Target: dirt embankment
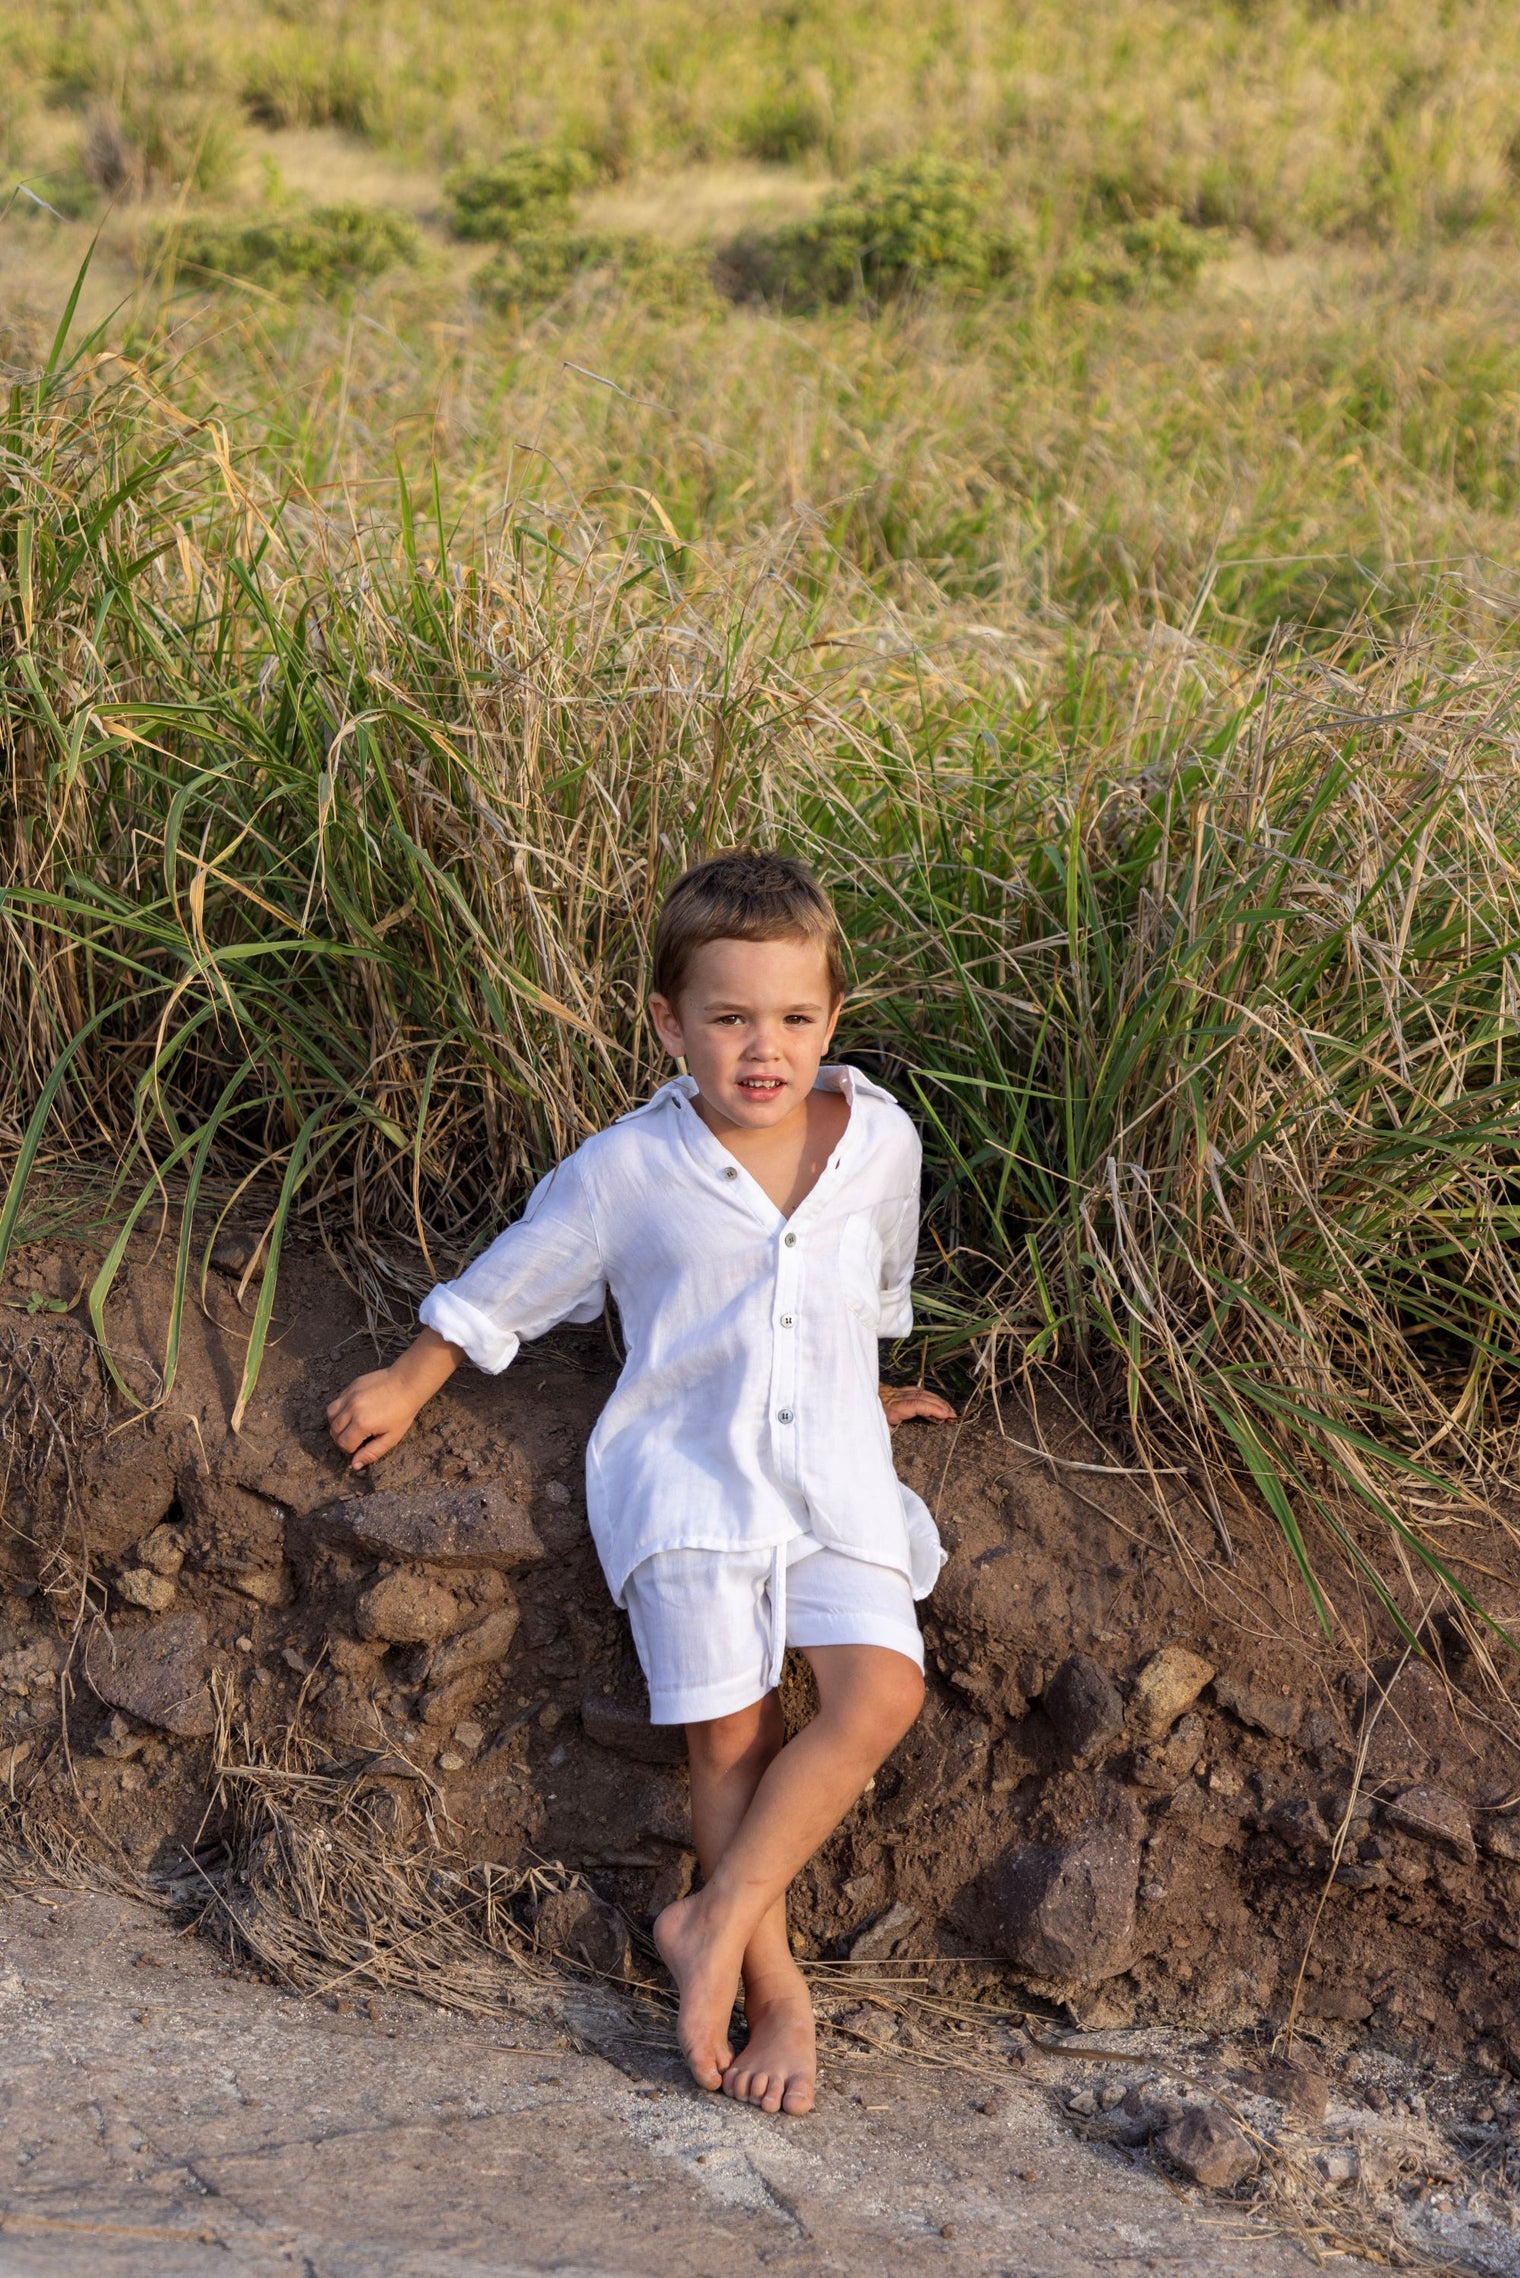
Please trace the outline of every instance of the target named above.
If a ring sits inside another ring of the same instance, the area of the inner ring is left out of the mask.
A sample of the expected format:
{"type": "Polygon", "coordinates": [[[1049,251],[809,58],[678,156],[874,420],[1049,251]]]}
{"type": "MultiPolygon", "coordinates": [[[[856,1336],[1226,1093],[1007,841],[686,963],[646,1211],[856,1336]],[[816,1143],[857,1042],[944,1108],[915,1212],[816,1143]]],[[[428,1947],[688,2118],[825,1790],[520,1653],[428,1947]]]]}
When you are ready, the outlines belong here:
{"type": "MultiPolygon", "coordinates": [[[[1304,1988],[1303,2014],[1415,2058],[1463,2047],[1490,2071],[1520,2071],[1520,1818],[1498,1807],[1520,1791],[1520,1725],[1451,1631],[1414,1658],[1346,1593],[1351,1645],[1325,1641],[1271,1531],[1244,1523],[1229,1567],[1201,1515],[1175,1512],[1172,1538],[1137,1481],[1048,1463],[1017,1444],[1032,1428],[1007,1412],[950,1429],[903,1428],[899,1466],[937,1512],[951,1558],[925,1616],[931,1690],[922,1720],[797,1888],[798,1942],[813,1955],[991,1954],[1092,2026],[1157,2016],[1238,2025],[1285,2015],[1320,1903],[1304,1988]]],[[[59,1247],[20,1253],[1,1289],[10,1471],[0,1613],[0,1772],[30,1806],[104,1830],[144,1869],[169,1874],[218,1836],[206,1815],[218,1694],[257,1743],[302,1717],[337,1758],[393,1793],[397,1826],[431,1824],[473,1857],[562,1859],[637,1917],[689,1886],[693,1871],[679,1735],[650,1728],[624,1618],[610,1606],[584,1523],[582,1448],[614,1373],[600,1333],[546,1340],[495,1383],[463,1371],[388,1463],[356,1483],[325,1439],[324,1402],[376,1354],[356,1302],[320,1257],[287,1260],[264,1379],[240,1436],[227,1429],[249,1322],[232,1273],[215,1273],[187,1328],[176,1386],[147,1422],[113,1423],[79,1294],[95,1260],[59,1247]]],[[[143,1259],[111,1313],[117,1365],[146,1389],[165,1346],[167,1275],[143,1259]]],[[[1496,1614],[1520,1608],[1520,1558],[1495,1529],[1462,1537],[1496,1614]]],[[[1102,1449],[1073,1417],[1050,1443],[1070,1464],[1102,1464],[1102,1449]]],[[[807,1675],[788,1676],[789,1709],[805,1713],[807,1675]]]]}

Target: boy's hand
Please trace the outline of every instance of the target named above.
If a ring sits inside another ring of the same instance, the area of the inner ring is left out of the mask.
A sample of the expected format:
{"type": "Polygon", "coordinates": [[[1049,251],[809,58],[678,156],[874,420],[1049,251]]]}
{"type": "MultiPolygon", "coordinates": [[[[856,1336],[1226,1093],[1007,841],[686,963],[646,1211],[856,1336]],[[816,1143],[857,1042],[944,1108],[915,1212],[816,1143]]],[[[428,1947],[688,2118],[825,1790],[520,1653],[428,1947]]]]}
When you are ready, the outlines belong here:
{"type": "Polygon", "coordinates": [[[919,1387],[891,1387],[881,1384],[879,1392],[891,1430],[906,1420],[917,1418],[938,1422],[956,1421],[956,1411],[949,1402],[937,1394],[919,1387]]]}
{"type": "Polygon", "coordinates": [[[459,1364],[463,1353],[426,1329],[393,1365],[358,1377],[328,1405],[326,1413],[331,1435],[340,1449],[351,1457],[350,1468],[357,1473],[390,1452],[410,1427],[421,1408],[459,1364]]]}

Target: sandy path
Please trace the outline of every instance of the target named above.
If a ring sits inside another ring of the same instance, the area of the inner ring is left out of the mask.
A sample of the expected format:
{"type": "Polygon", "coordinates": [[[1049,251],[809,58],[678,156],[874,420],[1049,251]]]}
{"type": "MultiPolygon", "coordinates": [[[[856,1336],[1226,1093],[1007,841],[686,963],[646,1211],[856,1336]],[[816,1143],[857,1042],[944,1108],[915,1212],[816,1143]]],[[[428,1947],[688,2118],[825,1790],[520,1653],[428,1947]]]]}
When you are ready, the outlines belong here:
{"type": "Polygon", "coordinates": [[[872,2075],[832,2089],[809,2121],[767,2118],[691,2092],[662,2052],[614,2042],[617,2014],[584,2000],[574,2020],[621,2060],[556,2047],[552,2021],[502,2030],[391,1999],[376,2019],[335,2012],[223,1974],[214,1953],[129,1900],[63,1896],[51,1907],[26,1897],[0,1901],[0,2272],[105,2274],[302,2273],[304,2278],[507,2278],[517,2272],[696,2275],[769,2268],[857,2273],[929,2270],[1045,2278],[1154,2270],[1272,2278],[1311,2267],[1292,2245],[1250,2230],[1226,2209],[1189,2208],[1152,2174],[1069,2137],[1036,2086],[1012,2080],[994,2117],[972,2110],[975,2084],[872,2075]]]}

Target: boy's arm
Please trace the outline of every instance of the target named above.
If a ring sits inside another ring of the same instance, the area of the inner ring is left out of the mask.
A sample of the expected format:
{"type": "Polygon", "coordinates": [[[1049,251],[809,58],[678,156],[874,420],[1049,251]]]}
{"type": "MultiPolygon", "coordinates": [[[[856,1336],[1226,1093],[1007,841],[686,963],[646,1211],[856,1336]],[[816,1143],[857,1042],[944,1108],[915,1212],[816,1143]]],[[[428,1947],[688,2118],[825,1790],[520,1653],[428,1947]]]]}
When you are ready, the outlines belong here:
{"type": "Polygon", "coordinates": [[[356,1378],[326,1409],[330,1431],[337,1445],[351,1457],[351,1470],[360,1471],[387,1453],[398,1443],[428,1400],[441,1388],[465,1357],[462,1351],[425,1327],[412,1344],[392,1365],[356,1378]]]}
{"type": "Polygon", "coordinates": [[[576,1156],[539,1182],[523,1214],[458,1279],[431,1291],[420,1309],[426,1327],[394,1364],[356,1379],[327,1408],[330,1431],[357,1471],[387,1454],[406,1433],[418,1412],[465,1359],[492,1374],[508,1367],[522,1342],[565,1320],[590,1321],[603,1310],[605,1286],[601,1255],[576,1156]]]}

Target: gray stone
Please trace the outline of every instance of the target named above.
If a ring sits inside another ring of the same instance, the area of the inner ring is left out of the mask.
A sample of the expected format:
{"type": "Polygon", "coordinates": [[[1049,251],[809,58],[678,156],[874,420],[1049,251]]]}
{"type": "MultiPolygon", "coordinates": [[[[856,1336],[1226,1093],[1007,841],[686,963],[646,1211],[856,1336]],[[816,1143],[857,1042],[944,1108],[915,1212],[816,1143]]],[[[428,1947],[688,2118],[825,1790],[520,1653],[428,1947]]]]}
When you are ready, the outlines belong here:
{"type": "Polygon", "coordinates": [[[1131,1724],[1143,1739],[1158,1740],[1194,1702],[1216,1673],[1212,1665],[1188,1649],[1174,1644],[1154,1653],[1143,1666],[1134,1685],[1130,1706],[1131,1724]]]}
{"type": "Polygon", "coordinates": [[[1303,1702],[1284,1690],[1273,1689],[1246,1676],[1219,1676],[1214,1681],[1215,1700],[1247,1725],[1280,1739],[1291,1739],[1297,1731],[1303,1712],[1303,1702]]]}
{"type": "Polygon", "coordinates": [[[381,1491],[326,1506],[312,1521],[328,1534],[378,1556],[448,1568],[489,1568],[504,1570],[536,1563],[546,1555],[525,1509],[496,1484],[475,1484],[418,1491],[381,1491]]]}
{"type": "Polygon", "coordinates": [[[686,1751],[683,1727],[653,1725],[642,1710],[607,1696],[589,1694],[583,1698],[579,1712],[586,1736],[598,1745],[644,1763],[669,1766],[685,1761],[686,1751]]]}
{"type": "Polygon", "coordinates": [[[1256,2156],[1243,2134],[1225,2114],[1196,2104],[1185,2108],[1182,2114],[1155,2139],[1162,2154],[1189,2179],[1209,2190],[1228,2190],[1250,2173],[1256,2165],[1256,2156]]]}
{"type": "Polygon", "coordinates": [[[206,1681],[209,1636],[200,1613],[187,1611],[168,1616],[128,1633],[96,1629],[86,1650],[83,1669],[92,1688],[103,1703],[181,1737],[208,1737],[216,1728],[215,1708],[206,1681]]]}
{"type": "Polygon", "coordinates": [[[1382,1803],[1383,1818],[1389,1825],[1425,1844],[1441,1849],[1472,1865],[1477,1855],[1468,1808],[1461,1800],[1436,1787],[1421,1785],[1405,1789],[1400,1795],[1382,1803]]]}
{"type": "Polygon", "coordinates": [[[897,1903],[877,1918],[854,1939],[849,1948],[849,1959],[853,1962],[888,1959],[920,1918],[918,1910],[904,1903],[897,1903]]]}
{"type": "Polygon", "coordinates": [[[1140,1858],[1138,1844],[1117,1826],[1092,1824],[1067,1844],[1026,1844],[1009,1852],[994,1873],[993,1893],[1000,1948],[1012,1962],[1035,1977],[1059,1981],[1092,1982],[1123,1968],[1133,1927],[1140,1858]]]}
{"type": "Polygon", "coordinates": [[[1044,1710],[1079,1765],[1089,1761],[1120,1736],[1124,1726],[1123,1702],[1106,1672],[1090,1657],[1075,1653],[1062,1662],[1046,1685],[1042,1699],[1044,1710]]]}
{"type": "Polygon", "coordinates": [[[1520,1863],[1520,1817],[1492,1817],[1483,1824],[1482,1835],[1483,1848],[1488,1855],[1505,1861],[1520,1863]]]}

